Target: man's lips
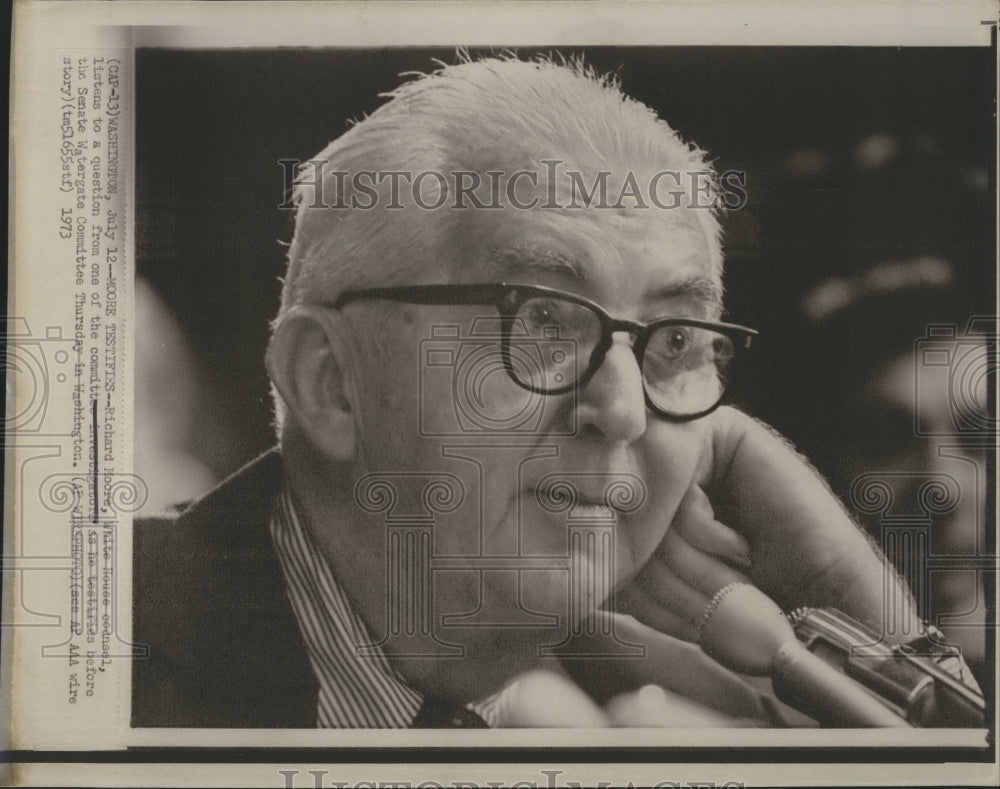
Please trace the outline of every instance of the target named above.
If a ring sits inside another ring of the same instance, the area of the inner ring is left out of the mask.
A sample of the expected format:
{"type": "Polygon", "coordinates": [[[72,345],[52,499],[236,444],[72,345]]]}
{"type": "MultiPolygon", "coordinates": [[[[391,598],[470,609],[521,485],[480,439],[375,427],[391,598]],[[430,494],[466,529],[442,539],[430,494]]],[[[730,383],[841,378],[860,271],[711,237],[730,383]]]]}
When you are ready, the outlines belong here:
{"type": "Polygon", "coordinates": [[[572,508],[570,513],[571,517],[581,520],[608,521],[612,520],[616,521],[623,513],[619,510],[608,506],[604,503],[578,502],[572,508]]]}
{"type": "Polygon", "coordinates": [[[570,513],[579,517],[597,516],[618,517],[635,511],[646,502],[646,487],[639,476],[631,473],[589,472],[574,473],[554,473],[525,485],[522,490],[522,499],[533,502],[547,511],[570,513]]]}
{"type": "Polygon", "coordinates": [[[522,501],[537,506],[546,511],[564,514],[583,519],[617,519],[632,509],[616,506],[613,497],[606,496],[604,489],[598,493],[573,491],[565,488],[555,490],[551,487],[529,487],[522,492],[522,501]]]}

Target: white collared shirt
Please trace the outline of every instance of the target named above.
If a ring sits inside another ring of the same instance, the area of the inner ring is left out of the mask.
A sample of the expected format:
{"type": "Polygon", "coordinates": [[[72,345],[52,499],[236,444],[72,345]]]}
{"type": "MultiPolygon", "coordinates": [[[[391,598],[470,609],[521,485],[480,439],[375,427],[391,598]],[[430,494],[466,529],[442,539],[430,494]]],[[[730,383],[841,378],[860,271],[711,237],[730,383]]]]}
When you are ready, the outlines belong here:
{"type": "MultiPolygon", "coordinates": [[[[289,598],[307,649],[308,656],[319,686],[317,728],[408,728],[424,702],[422,694],[410,687],[390,663],[360,617],[354,610],[295,509],[290,494],[285,490],[279,497],[271,518],[270,529],[285,579],[289,598]],[[359,656],[357,647],[365,644],[365,656],[359,656]]],[[[502,712],[504,694],[503,690],[481,701],[467,705],[491,726],[497,726],[502,712]]]]}

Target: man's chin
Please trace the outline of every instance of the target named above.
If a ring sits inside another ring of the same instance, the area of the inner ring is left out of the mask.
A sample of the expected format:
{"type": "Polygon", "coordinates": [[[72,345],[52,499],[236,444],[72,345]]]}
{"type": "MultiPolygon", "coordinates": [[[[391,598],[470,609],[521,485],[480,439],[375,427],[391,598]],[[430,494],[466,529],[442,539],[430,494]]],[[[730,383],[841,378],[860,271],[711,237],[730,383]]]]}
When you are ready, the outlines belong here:
{"type": "Polygon", "coordinates": [[[389,654],[390,661],[411,686],[425,695],[460,704],[465,704],[481,700],[501,690],[516,676],[528,670],[542,666],[556,666],[559,660],[554,657],[540,658],[540,645],[538,635],[512,629],[497,637],[463,639],[462,653],[443,658],[439,656],[414,657],[389,654]]]}

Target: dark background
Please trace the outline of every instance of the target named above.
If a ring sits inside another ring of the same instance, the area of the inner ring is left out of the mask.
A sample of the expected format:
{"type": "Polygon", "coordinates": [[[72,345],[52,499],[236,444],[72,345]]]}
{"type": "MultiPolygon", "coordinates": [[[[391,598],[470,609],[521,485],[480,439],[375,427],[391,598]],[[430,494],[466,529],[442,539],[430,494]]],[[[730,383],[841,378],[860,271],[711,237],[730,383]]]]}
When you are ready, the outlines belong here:
{"type": "MultiPolygon", "coordinates": [[[[617,73],[627,93],[648,104],[686,137],[716,156],[717,169],[746,169],[750,203],[726,219],[728,317],[761,329],[755,368],[742,388],[742,402],[788,431],[807,429],[786,416],[809,406],[789,388],[787,360],[795,356],[798,377],[814,375],[802,365],[796,306],[805,290],[832,273],[858,271],[873,261],[929,252],[948,258],[962,274],[951,314],[994,313],[994,53],[989,48],[713,47],[653,48],[595,48],[559,50],[582,55],[600,70],[617,73]],[[898,152],[888,168],[865,169],[856,164],[858,146],[875,134],[893,140],[898,152]]],[[[284,184],[278,159],[307,159],[383,101],[377,95],[398,85],[401,71],[435,69],[432,59],[455,60],[453,49],[290,49],[202,51],[146,49],[137,51],[137,210],[138,274],[152,284],[176,317],[192,352],[201,392],[194,431],[195,451],[217,476],[225,475],[272,443],[270,403],[262,359],[270,319],[275,314],[292,213],[278,209],[284,184]]],[[[808,348],[804,358],[823,356],[824,348],[808,348]]]]}

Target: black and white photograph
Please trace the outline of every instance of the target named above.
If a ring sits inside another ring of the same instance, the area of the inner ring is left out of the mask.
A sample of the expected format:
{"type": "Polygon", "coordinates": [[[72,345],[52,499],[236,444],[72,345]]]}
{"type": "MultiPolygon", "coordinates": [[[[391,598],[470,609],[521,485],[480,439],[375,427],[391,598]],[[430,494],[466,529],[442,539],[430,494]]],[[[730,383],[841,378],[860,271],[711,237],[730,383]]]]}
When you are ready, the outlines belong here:
{"type": "Polygon", "coordinates": [[[957,725],[973,724],[986,672],[984,578],[955,560],[985,547],[986,388],[988,311],[994,296],[989,158],[992,144],[990,50],[599,48],[557,50],[199,51],[154,48],[137,50],[137,294],[136,469],[151,487],[150,510],[180,504],[178,517],[136,525],[135,635],[154,651],[133,667],[134,725],[260,727],[946,724],[901,702],[929,677],[955,696],[957,725]],[[815,608],[796,625],[801,643],[817,637],[860,705],[856,711],[832,689],[784,709],[803,679],[771,672],[794,627],[771,633],[757,619],[779,609],[815,608]],[[917,644],[910,677],[888,679],[893,647],[917,644]],[[770,676],[771,689],[740,675],[770,676]],[[935,672],[951,666],[957,687],[935,672]]]}
{"type": "MultiPolygon", "coordinates": [[[[409,749],[424,775],[459,781],[461,762],[552,763],[505,778],[561,787],[583,765],[596,783],[729,786],[846,781],[839,768],[804,776],[802,762],[847,762],[871,783],[919,780],[926,764],[994,769],[996,700],[997,32],[966,9],[967,39],[863,35],[776,34],[629,38],[586,19],[589,4],[565,4],[580,20],[547,38],[531,27],[536,4],[523,4],[523,36],[488,28],[491,11],[464,36],[432,23],[382,36],[360,5],[330,4],[369,39],[324,41],[295,3],[260,11],[254,26],[134,21],[120,69],[127,120],[117,125],[118,63],[108,49],[62,59],[61,185],[66,251],[65,319],[18,303],[7,331],[45,367],[46,399],[69,414],[55,429],[41,406],[11,410],[39,459],[13,454],[18,497],[39,496],[70,579],[62,620],[54,591],[32,591],[64,564],[37,560],[30,529],[7,517],[7,632],[30,633],[48,670],[66,661],[71,705],[115,718],[115,746],[183,763],[190,748],[245,749],[273,786],[345,786],[338,764],[390,762],[396,771],[349,774],[409,778],[395,748],[409,749]],[[64,436],[67,474],[42,474],[50,436],[64,436]]],[[[27,276],[21,254],[11,268],[14,285],[27,276]]]]}

